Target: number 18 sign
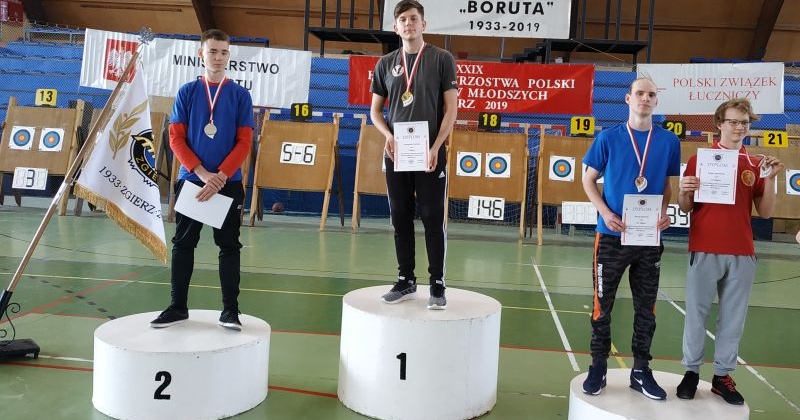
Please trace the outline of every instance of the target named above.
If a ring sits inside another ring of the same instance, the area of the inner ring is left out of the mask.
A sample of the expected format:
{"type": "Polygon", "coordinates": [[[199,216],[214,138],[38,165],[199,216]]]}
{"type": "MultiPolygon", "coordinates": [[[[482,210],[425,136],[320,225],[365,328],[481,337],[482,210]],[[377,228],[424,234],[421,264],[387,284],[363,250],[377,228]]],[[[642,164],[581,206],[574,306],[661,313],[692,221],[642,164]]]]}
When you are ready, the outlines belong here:
{"type": "Polygon", "coordinates": [[[467,217],[471,218],[502,221],[504,218],[505,200],[502,198],[478,196],[470,196],[469,199],[468,212],[467,217]]]}

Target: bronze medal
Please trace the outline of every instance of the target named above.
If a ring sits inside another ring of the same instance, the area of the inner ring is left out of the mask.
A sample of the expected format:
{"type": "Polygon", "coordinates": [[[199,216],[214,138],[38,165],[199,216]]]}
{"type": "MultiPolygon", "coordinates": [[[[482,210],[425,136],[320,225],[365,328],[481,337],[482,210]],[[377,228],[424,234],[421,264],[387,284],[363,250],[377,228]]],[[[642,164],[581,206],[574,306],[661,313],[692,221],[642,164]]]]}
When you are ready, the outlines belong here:
{"type": "Polygon", "coordinates": [[[640,176],[635,179],[635,182],[634,182],[638,192],[641,192],[645,190],[647,186],[647,180],[644,176],[640,176]]]}

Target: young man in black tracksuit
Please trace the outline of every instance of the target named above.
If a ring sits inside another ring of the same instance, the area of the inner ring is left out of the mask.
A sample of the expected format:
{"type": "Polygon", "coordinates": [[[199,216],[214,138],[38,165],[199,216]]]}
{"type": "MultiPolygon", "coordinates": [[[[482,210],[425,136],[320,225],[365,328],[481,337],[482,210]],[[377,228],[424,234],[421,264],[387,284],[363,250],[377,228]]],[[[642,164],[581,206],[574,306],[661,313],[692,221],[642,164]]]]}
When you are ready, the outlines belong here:
{"type": "Polygon", "coordinates": [[[451,133],[457,112],[457,90],[455,61],[449,52],[425,43],[422,34],[426,25],[423,6],[415,0],[403,0],[396,4],[394,30],[402,39],[402,48],[383,56],[376,65],[371,88],[372,93],[371,118],[375,126],[385,137],[385,155],[387,187],[398,263],[398,279],[391,290],[381,298],[387,303],[398,303],[414,296],[416,291],[414,221],[416,204],[424,226],[430,278],[430,296],[428,309],[444,309],[446,305],[444,280],[446,244],[445,205],[447,187],[445,141],[451,133]],[[429,157],[426,171],[399,172],[394,170],[394,154],[396,146],[393,127],[395,122],[422,122],[427,122],[429,138],[429,157]],[[382,114],[387,99],[390,105],[387,117],[382,114]]]}

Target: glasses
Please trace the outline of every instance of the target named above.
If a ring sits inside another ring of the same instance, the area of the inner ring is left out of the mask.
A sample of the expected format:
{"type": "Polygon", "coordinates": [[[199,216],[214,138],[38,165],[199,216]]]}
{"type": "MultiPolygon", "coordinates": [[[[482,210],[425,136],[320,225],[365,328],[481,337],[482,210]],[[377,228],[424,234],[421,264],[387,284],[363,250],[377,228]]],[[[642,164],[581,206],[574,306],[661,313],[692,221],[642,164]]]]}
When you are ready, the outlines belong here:
{"type": "Polygon", "coordinates": [[[722,121],[728,124],[732,127],[737,127],[740,125],[745,128],[749,128],[751,124],[751,121],[744,120],[730,119],[723,119],[722,121]]]}

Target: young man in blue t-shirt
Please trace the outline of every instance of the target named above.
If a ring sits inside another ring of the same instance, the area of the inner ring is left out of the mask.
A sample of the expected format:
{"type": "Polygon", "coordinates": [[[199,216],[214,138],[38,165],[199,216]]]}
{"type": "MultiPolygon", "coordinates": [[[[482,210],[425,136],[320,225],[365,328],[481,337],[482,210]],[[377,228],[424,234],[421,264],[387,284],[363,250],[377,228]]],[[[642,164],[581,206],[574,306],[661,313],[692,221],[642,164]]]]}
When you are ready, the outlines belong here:
{"type": "Polygon", "coordinates": [[[660,400],[666,399],[666,392],[657,384],[649,367],[651,344],[655,329],[655,311],[660,271],[660,262],[663,246],[630,246],[621,244],[621,233],[626,229],[622,216],[624,196],[628,194],[663,195],[658,230],[669,228],[670,222],[666,212],[671,195],[669,177],[680,175],[680,144],[675,134],[653,124],[652,115],[657,103],[657,87],[651,79],[639,78],[633,82],[625,99],[630,108],[628,122],[607,129],[598,134],[583,160],[588,168],[582,179],[584,190],[600,215],[597,223],[593,265],[594,297],[591,318],[592,334],[591,343],[592,363],[582,389],[586,394],[598,395],[606,384],[607,361],[611,347],[611,313],[622,274],[628,269],[635,314],[632,347],[634,364],[630,377],[630,386],[650,398],[660,400]],[[596,183],[601,173],[605,178],[602,194],[596,183]]]}

